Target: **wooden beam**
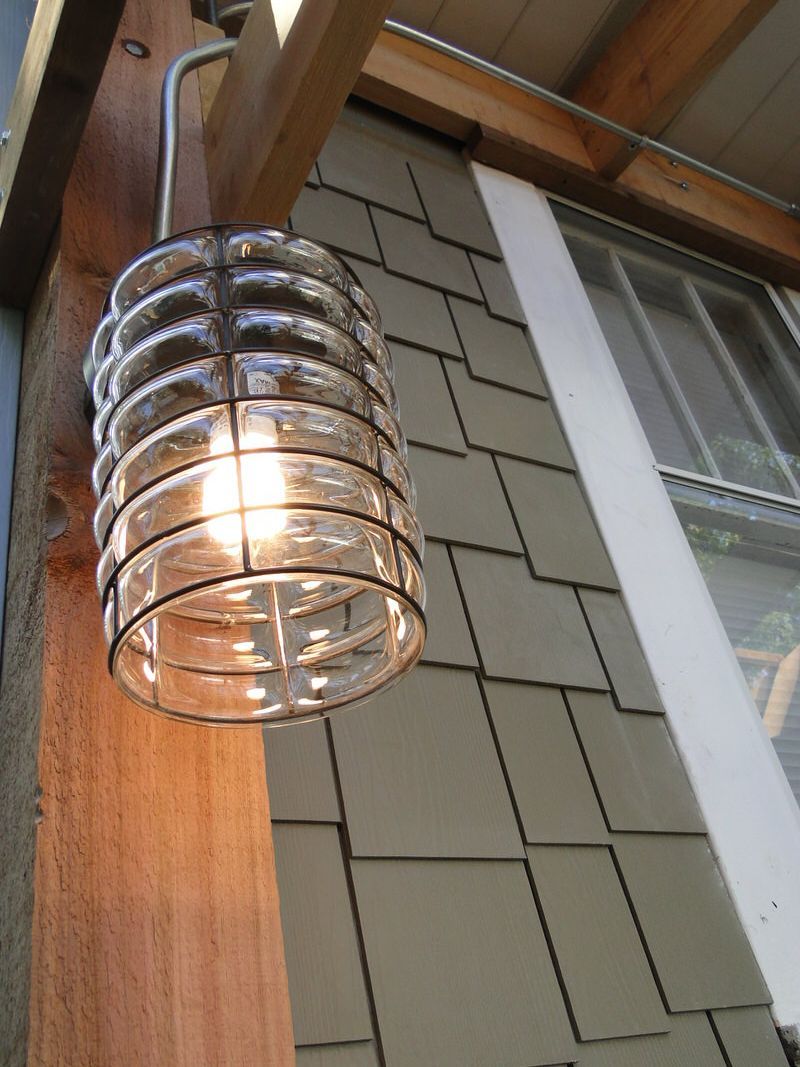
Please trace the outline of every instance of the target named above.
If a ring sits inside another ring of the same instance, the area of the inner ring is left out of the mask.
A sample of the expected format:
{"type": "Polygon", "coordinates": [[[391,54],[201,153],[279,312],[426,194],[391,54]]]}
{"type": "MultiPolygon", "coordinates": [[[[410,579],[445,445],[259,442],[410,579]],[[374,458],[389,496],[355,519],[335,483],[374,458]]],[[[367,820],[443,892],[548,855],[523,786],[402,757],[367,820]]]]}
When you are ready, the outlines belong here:
{"type": "MultiPolygon", "coordinates": [[[[657,138],[709,76],[736,48],[775,4],[776,0],[648,0],[572,93],[575,101],[639,133],[657,138]]],[[[588,122],[576,120],[595,169],[606,177],[615,178],[631,163],[638,153],[627,141],[588,122]]]]}
{"type": "MultiPolygon", "coordinates": [[[[197,72],[203,121],[205,123],[229,63],[229,59],[222,59],[199,68],[197,72]]],[[[225,31],[220,27],[216,27],[195,17],[193,21],[195,45],[199,46],[214,41],[219,41],[225,37],[225,31]]]]}
{"type": "Polygon", "coordinates": [[[124,5],[124,0],[39,0],[5,124],[10,133],[7,145],[0,149],[0,270],[0,301],[24,307],[31,295],[58,218],[63,194],[84,127],[124,5]]]}
{"type": "Polygon", "coordinates": [[[392,0],[296,0],[292,5],[273,0],[256,0],[208,117],[206,132],[209,179],[213,214],[216,219],[244,219],[281,224],[286,219],[388,13],[392,0]]]}
{"type": "MultiPolygon", "coordinates": [[[[108,676],[94,576],[97,557],[90,526],[94,505],[89,479],[93,453],[86,419],[80,353],[97,318],[111,277],[149,242],[161,77],[169,59],[193,44],[188,4],[129,0],[120,33],[148,45],[150,58],[136,59],[115,42],[65,194],[61,226],[26,319],[0,715],[0,797],[6,837],[9,821],[17,824],[31,898],[0,914],[0,927],[0,985],[16,980],[31,997],[15,1034],[0,1033],[0,1062],[53,1067],[248,1065],[292,1067],[294,1054],[261,730],[209,730],[161,719],[127,701],[108,676]],[[17,944],[23,923],[33,932],[30,974],[8,973],[4,947],[17,944]]],[[[191,78],[184,89],[176,228],[204,224],[209,214],[197,82],[191,78]]]]}
{"type": "Polygon", "coordinates": [[[427,48],[383,32],[371,52],[354,90],[359,96],[468,143],[474,158],[528,179],[545,188],[770,280],[800,288],[800,221],[772,207],[649,152],[644,152],[616,182],[597,174],[574,122],[566,112],[427,48]]]}

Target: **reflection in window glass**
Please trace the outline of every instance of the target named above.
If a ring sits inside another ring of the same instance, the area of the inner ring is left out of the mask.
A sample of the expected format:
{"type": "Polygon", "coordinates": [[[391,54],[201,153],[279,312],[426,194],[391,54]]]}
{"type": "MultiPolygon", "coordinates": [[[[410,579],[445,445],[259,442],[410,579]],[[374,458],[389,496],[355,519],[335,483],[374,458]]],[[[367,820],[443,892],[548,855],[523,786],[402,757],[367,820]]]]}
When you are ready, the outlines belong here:
{"type": "Polygon", "coordinates": [[[659,377],[658,367],[650,359],[626,313],[622,298],[615,288],[610,262],[603,249],[571,235],[564,236],[606,339],[615,359],[655,455],[663,464],[704,474],[710,473],[670,394],[659,377]]]}
{"type": "Polygon", "coordinates": [[[796,476],[800,474],[800,400],[792,380],[791,352],[781,348],[778,337],[770,328],[766,317],[757,306],[737,295],[700,285],[698,289],[700,297],[746,385],[766,419],[785,460],[796,476]]]}
{"type": "Polygon", "coordinates": [[[796,798],[800,801],[800,514],[794,512],[668,481],[666,487],[746,679],[752,695],[796,798]]]}
{"type": "Polygon", "coordinates": [[[569,250],[659,465],[786,497],[800,499],[800,364],[797,347],[762,286],[558,204],[552,205],[569,250]]]}
{"type": "Polygon", "coordinates": [[[676,273],[653,268],[650,264],[624,259],[622,263],[643,311],[654,332],[723,480],[786,495],[789,487],[777,469],[765,439],[755,426],[743,399],[725,367],[707,341],[697,315],[690,305],[684,278],[676,273]]]}

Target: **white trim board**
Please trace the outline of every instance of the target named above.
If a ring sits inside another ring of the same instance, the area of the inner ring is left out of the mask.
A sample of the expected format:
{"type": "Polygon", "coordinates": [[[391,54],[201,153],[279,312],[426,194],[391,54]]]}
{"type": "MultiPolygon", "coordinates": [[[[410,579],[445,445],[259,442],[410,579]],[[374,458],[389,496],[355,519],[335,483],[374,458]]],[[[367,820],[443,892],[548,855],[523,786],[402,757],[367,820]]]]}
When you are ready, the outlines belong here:
{"type": "Polygon", "coordinates": [[[780,1026],[800,1024],[800,813],[663,485],[652,453],[544,194],[528,183],[478,163],[471,166],[525,314],[542,369],[594,515],[618,575],[630,615],[664,704],[671,733],[692,781],[727,886],[774,1000],[773,1015],[780,1026]]]}

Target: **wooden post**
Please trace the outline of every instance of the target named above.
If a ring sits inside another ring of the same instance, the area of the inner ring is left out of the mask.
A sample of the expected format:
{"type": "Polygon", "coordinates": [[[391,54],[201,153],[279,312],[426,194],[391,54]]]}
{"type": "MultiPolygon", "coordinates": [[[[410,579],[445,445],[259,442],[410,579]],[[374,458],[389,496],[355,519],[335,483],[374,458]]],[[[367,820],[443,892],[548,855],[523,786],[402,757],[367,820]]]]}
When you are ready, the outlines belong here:
{"type": "Polygon", "coordinates": [[[271,0],[256,0],[209,114],[206,129],[211,199],[214,218],[284,223],[354,83],[389,10],[392,0],[296,0],[292,5],[271,0]]]}
{"type": "MultiPolygon", "coordinates": [[[[295,1063],[260,730],[203,730],[160,719],[125,700],[108,676],[94,576],[97,553],[90,530],[94,501],[89,481],[93,454],[84,413],[81,355],[111,278],[128,259],[148,243],[157,141],[158,97],[163,70],[173,55],[193,45],[189,3],[129,0],[83,139],[64,200],[61,231],[28,313],[9,583],[3,721],[16,722],[20,753],[40,722],[38,752],[26,815],[33,822],[37,795],[29,1033],[26,1059],[17,1036],[3,1064],[55,1067],[280,1067],[295,1063]],[[144,43],[151,54],[139,59],[121,47],[123,37],[144,43]]],[[[186,84],[176,227],[201,224],[209,217],[197,83],[186,84]]]]}

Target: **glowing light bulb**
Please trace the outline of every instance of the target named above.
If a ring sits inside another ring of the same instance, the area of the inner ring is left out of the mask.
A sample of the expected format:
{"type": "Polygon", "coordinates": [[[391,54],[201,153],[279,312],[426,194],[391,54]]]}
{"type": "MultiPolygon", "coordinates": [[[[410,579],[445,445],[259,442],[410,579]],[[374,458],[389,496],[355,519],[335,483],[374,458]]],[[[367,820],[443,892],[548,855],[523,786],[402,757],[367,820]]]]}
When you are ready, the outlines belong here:
{"type": "Polygon", "coordinates": [[[249,537],[260,540],[269,539],[286,527],[286,514],[273,506],[286,503],[286,488],[278,457],[269,453],[249,453],[249,450],[273,447],[278,443],[275,431],[259,430],[242,434],[240,438],[241,455],[239,459],[243,502],[240,497],[236,457],[224,455],[233,449],[232,437],[227,433],[222,433],[212,440],[210,449],[211,455],[223,457],[215,461],[213,470],[206,477],[203,487],[203,510],[205,515],[216,515],[209,524],[210,533],[221,545],[234,546],[241,541],[241,524],[239,514],[217,514],[221,512],[233,512],[244,506],[246,530],[249,537]],[[269,507],[270,510],[250,510],[269,507]]]}

